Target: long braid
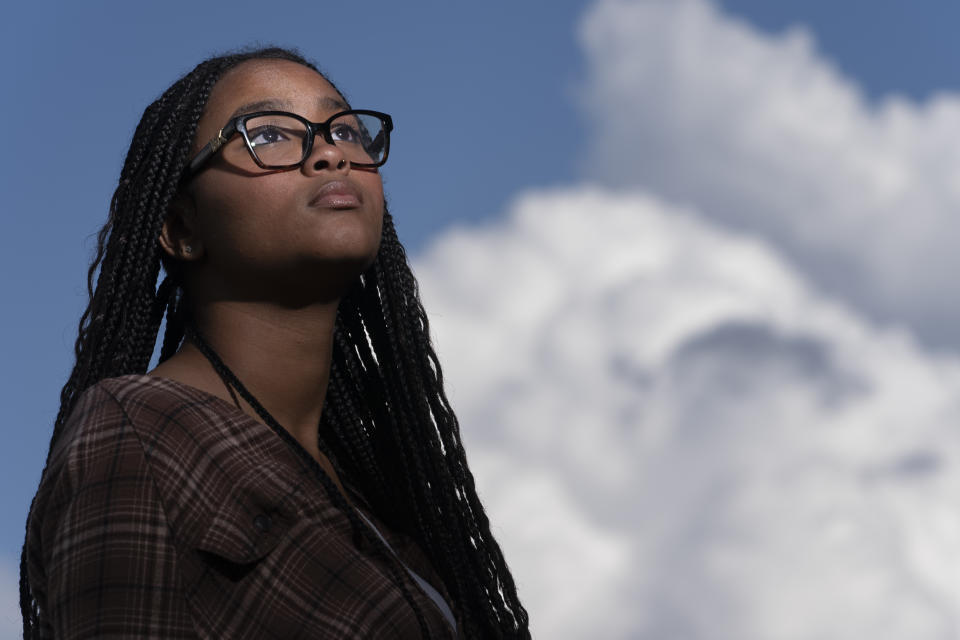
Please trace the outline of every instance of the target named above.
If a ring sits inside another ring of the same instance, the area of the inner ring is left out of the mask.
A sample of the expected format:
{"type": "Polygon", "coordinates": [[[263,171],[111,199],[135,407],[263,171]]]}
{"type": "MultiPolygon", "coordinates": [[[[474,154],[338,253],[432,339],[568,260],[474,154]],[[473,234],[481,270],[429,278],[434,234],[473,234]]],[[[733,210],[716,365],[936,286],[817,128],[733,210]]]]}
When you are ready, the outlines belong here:
{"type": "MultiPolygon", "coordinates": [[[[88,274],[88,285],[91,301],[83,316],[75,349],[77,362],[61,394],[61,404],[51,442],[51,449],[78,397],[88,387],[103,378],[146,371],[157,331],[148,334],[154,323],[145,321],[155,316],[156,282],[160,264],[157,239],[171,201],[179,186],[179,177],[200,115],[191,103],[197,99],[187,91],[199,88],[187,81],[183,86],[175,85],[147,109],[135,136],[117,189],[112,200],[108,222],[98,236],[97,255],[88,274]],[[178,125],[156,126],[162,120],[186,121],[178,125]],[[94,274],[100,268],[96,286],[92,286],[94,274]],[[153,148],[164,149],[164,153],[148,153],[153,148]]],[[[204,101],[216,79],[210,79],[199,87],[204,101]]]]}
{"type": "MultiPolygon", "coordinates": [[[[366,477],[358,480],[373,504],[391,504],[391,489],[399,481],[403,483],[404,518],[399,522],[426,550],[460,608],[466,637],[529,637],[527,615],[517,597],[515,584],[492,534],[466,460],[456,419],[442,386],[442,371],[429,339],[429,326],[402,246],[398,243],[390,214],[385,214],[383,235],[377,260],[342,303],[336,331],[352,346],[358,365],[346,370],[376,410],[372,411],[374,425],[365,429],[386,472],[394,471],[393,482],[379,488],[366,477]]],[[[331,419],[340,415],[341,394],[328,395],[324,413],[331,419]]],[[[339,442],[338,447],[350,447],[347,442],[339,442]]]]}
{"type": "MultiPolygon", "coordinates": [[[[368,338],[369,332],[377,329],[365,326],[359,305],[366,292],[375,291],[375,279],[371,276],[362,277],[356,288],[341,302],[335,336],[339,342],[350,342],[353,358],[348,360],[348,375],[354,380],[363,382],[355,387],[359,395],[358,402],[365,405],[369,412],[370,422],[367,428],[371,450],[385,477],[398,478],[407,478],[402,461],[396,454],[400,447],[396,417],[388,399],[384,377],[368,338]]],[[[369,499],[379,506],[380,515],[397,528],[408,532],[421,529],[411,522],[414,516],[398,506],[406,502],[403,492],[397,492],[397,482],[386,482],[370,487],[367,478],[358,478],[354,480],[367,491],[369,499]]],[[[330,403],[331,409],[335,402],[330,403]]]]}
{"type": "MultiPolygon", "coordinates": [[[[434,537],[434,530],[425,511],[422,495],[425,474],[417,446],[424,446],[431,438],[408,438],[409,425],[417,424],[419,418],[412,405],[412,396],[418,389],[410,389],[405,374],[409,372],[403,365],[385,366],[385,379],[387,383],[389,405],[392,409],[393,419],[390,432],[394,449],[399,455],[404,472],[402,476],[407,488],[407,507],[416,523],[416,528],[422,543],[428,543],[428,539],[434,537]],[[402,389],[401,393],[395,393],[397,389],[402,389]]],[[[376,299],[370,300],[370,305],[380,304],[379,310],[371,315],[380,316],[369,324],[379,324],[381,330],[374,334],[385,338],[386,344],[374,338],[374,347],[385,361],[397,363],[401,361],[399,339],[391,316],[393,307],[390,287],[381,287],[377,292],[376,299]]],[[[381,250],[373,267],[376,282],[382,285],[386,276],[380,263],[385,252],[381,250]]],[[[384,215],[384,233],[389,236],[388,225],[389,214],[384,215]]]]}
{"type": "MultiPolygon", "coordinates": [[[[381,246],[376,260],[341,303],[335,330],[335,350],[319,440],[384,519],[417,540],[441,576],[459,613],[462,635],[468,638],[529,638],[528,619],[476,491],[461,441],[457,420],[443,389],[443,374],[429,337],[429,324],[389,213],[385,212],[381,246]]],[[[96,254],[88,272],[89,303],[80,320],[73,369],[63,388],[50,446],[51,453],[81,393],[101,379],[146,371],[157,340],[163,314],[167,314],[160,359],[167,360],[180,345],[189,316],[177,267],[163,256],[156,241],[180,182],[199,120],[214,85],[227,70],[246,60],[265,58],[287,59],[320,71],[297,54],[280,49],[264,49],[207,59],[178,81],[146,109],[137,128],[110,204],[108,220],[98,234],[96,254]],[[168,274],[158,290],[157,282],[162,262],[168,274]]],[[[30,591],[27,544],[21,559],[20,596],[25,638],[40,637],[43,614],[30,591]]],[[[357,520],[327,477],[323,482],[333,501],[349,516],[354,535],[369,538],[369,529],[357,520]]],[[[397,562],[386,563],[425,632],[425,618],[409,594],[397,562]]],[[[383,555],[382,542],[375,538],[372,548],[383,555]]]]}
{"type": "Polygon", "coordinates": [[[375,486],[384,486],[386,481],[377,460],[369,433],[372,420],[359,391],[351,381],[360,379],[355,373],[355,364],[351,361],[349,353],[343,353],[348,346],[340,343],[340,352],[335,355],[335,361],[331,369],[330,383],[328,387],[327,397],[333,399],[327,404],[332,411],[324,413],[325,426],[335,431],[338,439],[348,445],[339,449],[350,459],[354,469],[349,473],[352,477],[368,479],[375,486]]]}
{"type": "Polygon", "coordinates": [[[167,276],[158,290],[157,305],[158,312],[162,315],[164,308],[166,308],[166,326],[158,362],[163,362],[173,355],[179,347],[185,333],[185,325],[182,304],[182,292],[175,283],[171,276],[167,276]]]}
{"type": "MultiPolygon", "coordinates": [[[[420,363],[415,361],[416,355],[410,328],[404,325],[406,306],[416,303],[417,292],[411,282],[404,277],[403,271],[408,271],[401,247],[388,244],[390,251],[385,252],[386,267],[383,271],[389,293],[385,296],[396,306],[403,305],[392,313],[384,314],[386,322],[400,325],[393,330],[398,334],[395,351],[397,359],[404,361],[404,368],[411,373],[405,384],[415,386],[420,401],[419,407],[424,423],[420,425],[407,425],[406,429],[425,427],[433,437],[437,420],[443,417],[431,414],[422,401],[426,394],[420,363]]],[[[461,517],[453,519],[457,530],[450,532],[444,531],[443,524],[447,520],[434,508],[432,515],[431,529],[439,526],[447,535],[442,537],[445,544],[440,548],[441,552],[452,555],[449,571],[457,588],[465,592],[473,591],[472,596],[477,597],[478,588],[483,586],[475,581],[481,569],[474,554],[462,554],[471,534],[471,514],[461,512],[461,517]],[[464,567],[464,559],[474,560],[471,567],[464,567]],[[475,583],[469,586],[464,583],[472,577],[475,583]]],[[[429,503],[434,502],[423,490],[418,498],[429,503]]],[[[441,499],[445,506],[449,506],[450,492],[441,492],[448,494],[441,499]]],[[[388,220],[385,224],[388,234],[396,233],[388,220]]],[[[414,316],[411,323],[418,323],[420,319],[414,316]]],[[[424,540],[424,545],[431,546],[431,540],[424,540]]],[[[489,598],[484,592],[485,600],[489,598]]]]}
{"type": "Polygon", "coordinates": [[[343,401],[334,404],[342,407],[342,420],[349,420],[352,426],[348,435],[351,439],[351,448],[355,453],[363,470],[363,476],[370,477],[374,485],[384,485],[386,480],[382,473],[372,445],[371,431],[373,427],[373,420],[361,391],[354,382],[362,379],[355,355],[351,351],[345,340],[341,339],[339,345],[341,354],[336,366],[332,370],[332,377],[337,395],[343,401]]]}

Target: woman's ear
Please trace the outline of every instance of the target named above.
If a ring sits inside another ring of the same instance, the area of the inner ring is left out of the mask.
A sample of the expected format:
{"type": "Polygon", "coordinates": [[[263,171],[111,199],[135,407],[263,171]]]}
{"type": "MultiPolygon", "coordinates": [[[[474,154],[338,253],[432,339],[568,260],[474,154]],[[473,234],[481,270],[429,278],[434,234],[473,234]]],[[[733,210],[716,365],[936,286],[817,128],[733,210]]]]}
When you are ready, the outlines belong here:
{"type": "Polygon", "coordinates": [[[204,251],[203,243],[196,230],[196,208],[191,196],[181,189],[174,197],[160,233],[159,242],[162,249],[171,258],[184,261],[195,261],[200,259],[204,251]]]}

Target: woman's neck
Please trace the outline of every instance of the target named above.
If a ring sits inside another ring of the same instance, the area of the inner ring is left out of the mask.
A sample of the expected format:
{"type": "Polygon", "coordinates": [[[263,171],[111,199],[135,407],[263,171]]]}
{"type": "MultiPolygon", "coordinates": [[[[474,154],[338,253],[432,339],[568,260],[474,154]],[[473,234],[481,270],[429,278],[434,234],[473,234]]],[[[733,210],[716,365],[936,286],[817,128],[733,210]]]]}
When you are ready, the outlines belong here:
{"type": "MultiPolygon", "coordinates": [[[[336,301],[297,309],[290,309],[256,303],[219,301],[194,310],[194,320],[197,330],[242,383],[269,413],[315,458],[320,458],[317,430],[330,377],[333,336],[337,307],[336,301]]],[[[169,378],[185,383],[232,402],[235,398],[204,355],[188,340],[176,354],[152,371],[151,375],[169,378]]],[[[260,419],[255,410],[237,395],[239,407],[254,418],[260,419]]]]}

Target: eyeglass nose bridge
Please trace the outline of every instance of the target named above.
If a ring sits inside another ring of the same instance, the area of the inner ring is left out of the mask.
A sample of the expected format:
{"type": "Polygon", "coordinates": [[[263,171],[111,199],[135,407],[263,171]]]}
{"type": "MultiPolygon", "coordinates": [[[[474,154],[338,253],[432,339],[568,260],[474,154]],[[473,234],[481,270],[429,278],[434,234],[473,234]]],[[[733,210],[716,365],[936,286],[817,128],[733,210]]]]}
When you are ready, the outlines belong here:
{"type": "Polygon", "coordinates": [[[308,126],[310,130],[311,138],[311,148],[308,153],[312,152],[312,143],[316,141],[314,139],[319,134],[322,139],[328,144],[336,146],[336,143],[332,136],[332,133],[330,129],[329,122],[308,122],[308,126]]]}
{"type": "Polygon", "coordinates": [[[309,135],[301,164],[305,164],[317,150],[316,144],[318,136],[322,139],[324,143],[336,149],[344,161],[348,158],[346,150],[337,145],[332,135],[329,122],[312,122],[306,121],[309,135]]]}

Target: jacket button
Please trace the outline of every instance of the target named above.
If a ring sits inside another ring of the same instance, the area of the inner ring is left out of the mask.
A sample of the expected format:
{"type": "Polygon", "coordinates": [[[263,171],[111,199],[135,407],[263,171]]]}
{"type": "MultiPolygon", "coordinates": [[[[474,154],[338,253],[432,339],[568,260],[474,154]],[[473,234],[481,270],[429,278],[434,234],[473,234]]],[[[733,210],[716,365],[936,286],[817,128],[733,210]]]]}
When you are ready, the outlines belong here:
{"type": "Polygon", "coordinates": [[[271,519],[268,515],[264,514],[258,514],[254,519],[253,523],[256,528],[262,533],[266,533],[271,529],[272,525],[271,519]]]}

